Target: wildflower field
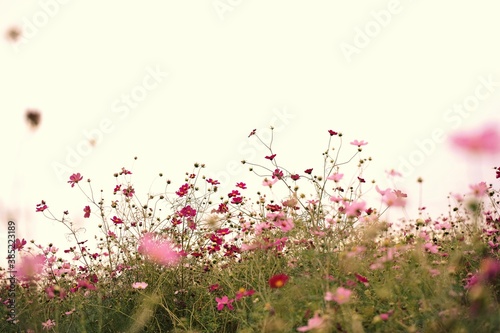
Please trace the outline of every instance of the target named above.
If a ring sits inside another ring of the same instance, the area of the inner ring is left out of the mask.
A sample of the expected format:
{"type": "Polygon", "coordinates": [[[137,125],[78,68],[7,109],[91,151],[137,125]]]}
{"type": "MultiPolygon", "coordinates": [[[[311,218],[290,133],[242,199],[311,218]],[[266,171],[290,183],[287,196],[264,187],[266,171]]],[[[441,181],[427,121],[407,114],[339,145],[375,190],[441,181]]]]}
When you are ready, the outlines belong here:
{"type": "MultiPolygon", "coordinates": [[[[33,209],[46,218],[64,224],[74,241],[70,248],[18,238],[9,242],[9,265],[1,270],[0,313],[0,332],[377,332],[500,332],[500,165],[490,168],[498,182],[469,184],[469,193],[450,194],[450,204],[440,216],[428,216],[425,207],[419,207],[417,216],[402,219],[396,216],[405,206],[409,197],[418,195],[391,188],[380,188],[377,182],[363,177],[371,158],[365,156],[366,141],[345,139],[341,133],[325,129],[326,145],[321,157],[323,169],[311,168],[295,173],[296,166],[280,165],[280,152],[275,152],[271,142],[263,142],[254,129],[247,140],[257,140],[268,149],[268,155],[256,157],[256,161],[241,161],[259,181],[260,187],[255,188],[243,182],[231,183],[232,190],[221,193],[219,180],[204,176],[205,164],[195,163],[184,179],[168,180],[160,174],[165,189],[160,193],[139,193],[135,192],[133,168],[117,167],[115,188],[101,189],[90,181],[91,175],[73,174],[68,181],[68,191],[82,191],[81,211],[52,212],[50,201],[41,201],[33,209]],[[98,226],[100,233],[94,236],[84,233],[72,222],[77,215],[85,218],[86,223],[98,226]],[[364,196],[368,190],[376,191],[378,198],[374,203],[364,196]],[[350,157],[341,160],[339,151],[347,151],[350,157]],[[278,191],[284,195],[278,199],[273,197],[278,191]]],[[[454,146],[473,154],[500,153],[500,133],[490,129],[480,133],[459,135],[452,138],[454,146]]],[[[396,170],[390,170],[389,177],[401,176],[396,170]]],[[[418,179],[421,187],[426,180],[418,179]]]]}

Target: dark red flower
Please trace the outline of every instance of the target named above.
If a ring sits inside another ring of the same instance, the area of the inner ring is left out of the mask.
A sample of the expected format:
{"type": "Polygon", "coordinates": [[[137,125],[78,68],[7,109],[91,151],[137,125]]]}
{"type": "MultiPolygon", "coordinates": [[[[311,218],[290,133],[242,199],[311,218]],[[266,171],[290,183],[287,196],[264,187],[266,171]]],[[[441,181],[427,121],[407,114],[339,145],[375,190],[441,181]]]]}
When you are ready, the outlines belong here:
{"type": "Polygon", "coordinates": [[[283,172],[281,170],[277,169],[276,168],[272,175],[272,178],[282,179],[283,175],[283,172]]]}
{"type": "Polygon", "coordinates": [[[133,196],[135,192],[135,191],[132,186],[129,186],[123,190],[123,194],[128,197],[133,197],[133,196]]]}
{"type": "Polygon", "coordinates": [[[251,136],[256,134],[256,129],[255,129],[253,130],[252,130],[248,137],[252,137],[251,136]]]}
{"type": "Polygon", "coordinates": [[[311,169],[306,169],[304,172],[307,174],[311,174],[313,169],[314,168],[309,168],[311,169]]]}
{"type": "Polygon", "coordinates": [[[269,284],[271,288],[280,288],[284,286],[287,282],[289,278],[286,274],[279,274],[272,276],[269,280],[269,284]]]}
{"type": "Polygon", "coordinates": [[[89,206],[87,206],[89,205],[85,206],[83,210],[84,212],[84,218],[89,218],[90,216],[91,210],[89,206]]]}
{"type": "Polygon", "coordinates": [[[273,160],[275,158],[276,154],[273,154],[269,156],[265,156],[266,159],[273,160]]]}
{"type": "Polygon", "coordinates": [[[297,174],[293,174],[295,175],[291,175],[291,179],[295,181],[299,179],[301,177],[297,174]]]}
{"type": "Polygon", "coordinates": [[[123,167],[122,168],[122,172],[121,170],[120,175],[125,175],[132,174],[131,172],[127,170],[123,167]]]}
{"type": "Polygon", "coordinates": [[[332,130],[328,130],[328,131],[331,137],[332,136],[339,134],[338,133],[332,130]]]}
{"type": "Polygon", "coordinates": [[[366,285],[368,283],[368,279],[365,277],[357,273],[354,274],[357,280],[362,283],[366,285]]]}

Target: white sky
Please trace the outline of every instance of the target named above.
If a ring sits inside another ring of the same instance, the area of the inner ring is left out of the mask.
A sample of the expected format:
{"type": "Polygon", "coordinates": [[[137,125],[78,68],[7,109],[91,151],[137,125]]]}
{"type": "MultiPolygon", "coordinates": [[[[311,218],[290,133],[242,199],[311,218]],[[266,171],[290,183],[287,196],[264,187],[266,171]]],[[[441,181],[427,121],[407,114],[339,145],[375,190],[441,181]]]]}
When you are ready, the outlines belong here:
{"type": "MultiPolygon", "coordinates": [[[[1,0],[0,5],[0,31],[4,34],[12,25],[24,28],[26,37],[15,44],[3,38],[0,43],[0,136],[2,151],[0,182],[0,214],[3,224],[12,218],[18,223],[18,236],[44,243],[60,241],[64,229],[35,213],[35,205],[44,199],[55,214],[68,208],[77,222],[81,220],[85,197],[58,177],[52,165],[65,162],[69,151],[86,141],[83,132],[97,130],[103,121],[111,128],[93,150],[71,169],[92,180],[96,190],[103,188],[109,200],[114,182],[112,175],[124,166],[133,170],[135,184],[146,192],[160,171],[178,185],[195,161],[206,163],[208,173],[231,185],[242,180],[258,180],[241,167],[233,173],[231,164],[255,154],[254,161],[265,163],[266,152],[252,148],[246,136],[253,129],[264,130],[273,123],[277,129],[275,147],[280,163],[297,172],[321,164],[321,155],[328,141],[328,129],[344,132],[345,144],[355,139],[369,141],[362,154],[375,158],[365,175],[367,180],[376,178],[383,188],[389,184],[383,170],[402,169],[401,161],[418,158],[419,142],[431,140],[434,130],[442,131],[445,137],[454,130],[466,130],[493,120],[500,120],[500,48],[498,41],[500,3],[494,0],[477,2],[435,1],[304,1],[239,1],[235,0],[122,2],[118,1],[41,1],[21,4],[12,0],[1,0]],[[28,129],[23,117],[28,107],[42,112],[42,125],[35,133],[28,129]],[[121,98],[133,91],[137,94],[147,91],[135,108],[127,108],[121,98]],[[472,111],[460,115],[447,111],[469,101],[472,111]],[[147,77],[151,71],[169,73],[154,81],[147,77]],[[276,114],[289,114],[288,118],[276,120],[276,114]],[[150,90],[141,89],[144,79],[150,90]],[[357,46],[356,53],[344,54],[357,46]],[[370,35],[363,39],[360,30],[370,35]],[[484,80],[494,82],[485,87],[484,80]],[[140,158],[132,165],[134,155],[140,158]]],[[[446,195],[451,191],[467,192],[469,183],[493,179],[492,167],[500,161],[491,160],[473,164],[450,152],[446,143],[441,142],[430,148],[397,185],[408,193],[411,200],[409,215],[415,216],[418,192],[415,181],[418,176],[424,177],[424,204],[437,213],[446,211],[446,195]]],[[[0,244],[4,244],[6,227],[2,228],[0,244]]],[[[345,153],[356,148],[344,145],[345,153]]],[[[249,194],[258,191],[255,184],[249,194]]],[[[390,217],[400,216],[396,210],[390,217]]]]}

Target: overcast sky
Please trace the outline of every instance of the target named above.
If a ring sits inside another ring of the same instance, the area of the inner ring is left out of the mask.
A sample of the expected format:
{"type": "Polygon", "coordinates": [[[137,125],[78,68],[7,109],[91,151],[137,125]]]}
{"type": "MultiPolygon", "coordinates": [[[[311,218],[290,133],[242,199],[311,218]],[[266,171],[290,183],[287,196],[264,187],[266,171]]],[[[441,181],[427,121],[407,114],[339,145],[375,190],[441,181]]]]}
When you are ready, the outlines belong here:
{"type": "MultiPolygon", "coordinates": [[[[327,130],[343,132],[346,157],[357,148],[347,144],[354,139],[368,141],[362,156],[374,158],[365,175],[368,180],[376,179],[382,188],[390,185],[384,170],[397,169],[405,175],[395,184],[410,195],[409,215],[415,216],[418,197],[416,178],[424,178],[423,203],[435,212],[446,212],[447,192],[466,192],[470,183],[492,179],[496,160],[471,161],[450,151],[446,139],[452,132],[468,130],[500,119],[500,48],[498,41],[500,3],[496,1],[467,2],[447,1],[247,1],[229,0],[140,2],[56,0],[20,3],[12,0],[0,1],[0,28],[3,34],[0,44],[0,135],[2,151],[0,182],[1,221],[16,220],[18,237],[58,243],[64,230],[33,211],[42,198],[57,215],[69,208],[75,220],[83,223],[82,210],[86,198],[66,183],[71,172],[79,172],[86,178],[91,178],[96,189],[104,188],[109,199],[115,181],[112,175],[125,166],[134,172],[133,182],[145,193],[152,184],[165,182],[156,175],[161,172],[179,186],[195,161],[207,164],[206,173],[231,186],[238,181],[256,182],[248,194],[257,192],[259,181],[238,164],[243,158],[266,164],[267,151],[256,148],[247,136],[253,128],[266,137],[268,126],[275,126],[275,150],[279,162],[297,173],[320,164],[329,136],[327,130]],[[25,120],[26,109],[40,110],[42,117],[39,127],[31,130],[25,120]],[[16,26],[24,32],[15,43],[5,35],[16,26]]],[[[401,211],[393,211],[390,218],[397,218],[401,211]]],[[[2,230],[1,245],[6,240],[2,230]]]]}

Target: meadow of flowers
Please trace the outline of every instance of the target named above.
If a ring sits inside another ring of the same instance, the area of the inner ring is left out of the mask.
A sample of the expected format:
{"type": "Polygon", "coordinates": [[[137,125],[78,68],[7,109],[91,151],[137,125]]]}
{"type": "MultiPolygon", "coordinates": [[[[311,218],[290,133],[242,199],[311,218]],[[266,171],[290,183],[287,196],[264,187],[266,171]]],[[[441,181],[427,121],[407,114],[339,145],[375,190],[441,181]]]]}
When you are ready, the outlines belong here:
{"type": "MultiPolygon", "coordinates": [[[[133,170],[123,168],[115,174],[116,186],[97,192],[92,182],[79,173],[73,174],[68,181],[68,191],[82,191],[81,212],[52,212],[50,201],[42,201],[33,208],[40,214],[65,226],[74,241],[71,247],[59,249],[58,245],[17,239],[13,245],[16,255],[2,271],[0,332],[384,332],[500,332],[500,235],[499,184],[471,183],[469,193],[450,195],[450,205],[440,216],[431,217],[422,206],[415,218],[387,218],[387,211],[404,208],[410,195],[396,188],[382,188],[362,175],[371,159],[363,156],[367,142],[355,139],[344,146],[343,135],[332,130],[324,131],[328,144],[321,157],[322,169],[310,168],[297,174],[279,163],[280,153],[273,150],[272,142],[263,142],[255,130],[249,134],[249,140],[259,140],[269,151],[257,161],[241,161],[262,183],[256,190],[243,182],[236,182],[230,191],[221,192],[219,180],[204,177],[204,164],[196,163],[181,182],[165,180],[162,193],[135,193],[133,170]],[[98,226],[99,235],[82,233],[72,220],[80,215],[90,224],[98,226]],[[378,200],[372,203],[365,195],[368,188],[377,190],[378,200]],[[351,155],[341,161],[341,149],[351,155]]],[[[500,135],[494,129],[452,137],[453,144],[473,154],[500,153],[500,135]]],[[[500,166],[490,171],[500,179],[500,166]]],[[[389,177],[399,177],[398,171],[390,170],[389,177]]]]}

